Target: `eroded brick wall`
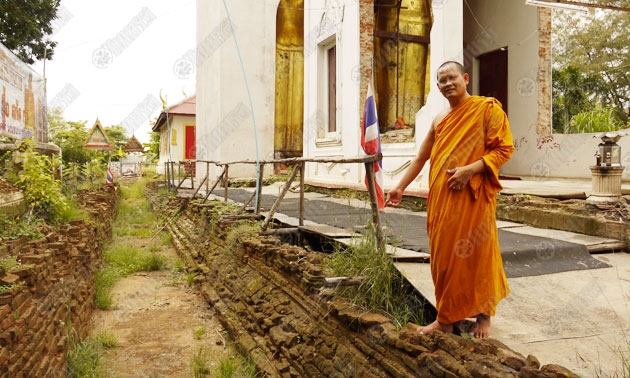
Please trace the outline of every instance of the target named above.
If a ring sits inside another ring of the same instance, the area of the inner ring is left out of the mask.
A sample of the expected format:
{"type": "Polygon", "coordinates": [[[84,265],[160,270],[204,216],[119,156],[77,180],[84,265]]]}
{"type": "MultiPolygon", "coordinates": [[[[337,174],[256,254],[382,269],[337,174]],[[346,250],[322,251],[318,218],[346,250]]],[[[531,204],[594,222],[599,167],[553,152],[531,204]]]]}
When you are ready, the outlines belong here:
{"type": "Polygon", "coordinates": [[[185,261],[203,275],[200,281],[203,294],[216,311],[220,320],[245,353],[253,357],[259,370],[270,377],[548,377],[578,377],[564,368],[554,365],[541,366],[534,356],[523,357],[496,340],[475,340],[438,332],[422,336],[409,327],[398,331],[388,318],[377,314],[368,313],[341,300],[319,294],[323,281],[322,254],[285,244],[275,237],[252,237],[237,245],[226,245],[225,236],[235,223],[231,221],[220,221],[211,204],[201,206],[183,203],[181,199],[171,202],[169,212],[182,211],[168,224],[177,248],[185,261]]]}
{"type": "Polygon", "coordinates": [[[0,284],[23,283],[22,289],[0,293],[0,377],[66,377],[67,330],[71,329],[81,338],[86,337],[94,304],[94,273],[98,265],[104,244],[111,238],[111,221],[115,218],[119,191],[112,188],[105,188],[100,191],[83,192],[78,197],[78,201],[90,216],[92,223],[76,220],[56,228],[47,226],[41,229],[45,236],[41,239],[33,241],[21,239],[5,242],[0,247],[0,256],[17,255],[22,267],[0,276],[0,284]]]}

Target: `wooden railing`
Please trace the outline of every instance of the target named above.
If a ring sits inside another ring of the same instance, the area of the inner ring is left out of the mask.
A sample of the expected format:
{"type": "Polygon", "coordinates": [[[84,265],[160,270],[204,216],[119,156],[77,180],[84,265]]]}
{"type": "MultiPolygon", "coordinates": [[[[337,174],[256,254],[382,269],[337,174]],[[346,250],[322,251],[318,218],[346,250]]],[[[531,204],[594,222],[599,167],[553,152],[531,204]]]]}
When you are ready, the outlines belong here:
{"type": "MultiPolygon", "coordinates": [[[[205,175],[197,187],[191,198],[195,199],[202,186],[206,186],[206,194],[201,203],[205,203],[217,186],[222,182],[224,189],[224,200],[228,201],[229,175],[229,165],[241,164],[258,165],[257,189],[242,206],[237,215],[238,217],[255,198],[261,199],[264,166],[268,164],[282,164],[295,167],[289,176],[285,184],[271,208],[267,213],[261,226],[261,232],[266,234],[291,232],[292,230],[281,229],[275,230],[268,230],[268,226],[284,197],[299,173],[299,207],[298,226],[304,226],[304,175],[306,163],[361,163],[365,165],[373,223],[379,248],[384,248],[385,246],[376,191],[374,163],[382,159],[382,154],[351,158],[305,158],[301,157],[258,161],[244,160],[225,162],[201,160],[170,162],[165,163],[166,167],[167,188],[175,190],[179,190],[190,177],[190,189],[195,189],[195,171],[196,163],[206,163],[205,175]],[[211,186],[210,169],[211,164],[223,168],[220,174],[211,186]],[[182,177],[183,168],[183,177],[175,186],[176,176],[182,177]]],[[[260,216],[260,199],[255,203],[254,216],[260,216]]]]}

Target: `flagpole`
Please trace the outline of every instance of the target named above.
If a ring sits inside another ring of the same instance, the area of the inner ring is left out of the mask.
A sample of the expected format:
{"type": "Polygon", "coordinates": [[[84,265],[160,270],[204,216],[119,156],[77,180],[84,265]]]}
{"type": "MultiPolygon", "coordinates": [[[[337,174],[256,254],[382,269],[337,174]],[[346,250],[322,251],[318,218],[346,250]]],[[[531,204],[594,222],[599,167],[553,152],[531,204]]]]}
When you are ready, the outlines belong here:
{"type": "Polygon", "coordinates": [[[364,106],[364,111],[361,130],[361,147],[367,155],[379,155],[379,160],[375,162],[365,163],[366,174],[365,181],[370,198],[370,203],[372,211],[372,220],[379,251],[385,252],[385,242],[382,230],[380,215],[380,208],[384,206],[384,194],[382,186],[382,172],[381,164],[382,156],[380,142],[380,134],[375,95],[373,84],[373,65],[372,65],[368,83],[367,93],[364,106]]]}
{"type": "Polygon", "coordinates": [[[372,212],[372,216],[376,237],[378,249],[381,251],[385,251],[385,244],[380,215],[380,211],[378,207],[378,202],[376,189],[375,182],[375,170],[373,162],[369,162],[364,164],[365,165],[367,182],[371,208],[372,212]]]}

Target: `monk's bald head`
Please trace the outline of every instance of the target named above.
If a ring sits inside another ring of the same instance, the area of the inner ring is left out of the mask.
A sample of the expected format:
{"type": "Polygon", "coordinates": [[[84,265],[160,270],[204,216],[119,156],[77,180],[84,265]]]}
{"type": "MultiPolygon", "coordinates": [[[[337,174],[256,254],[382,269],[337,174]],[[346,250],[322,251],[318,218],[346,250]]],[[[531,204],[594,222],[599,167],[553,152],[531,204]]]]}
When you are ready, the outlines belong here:
{"type": "Polygon", "coordinates": [[[464,68],[462,64],[456,61],[446,61],[439,66],[436,74],[436,78],[439,78],[439,75],[440,71],[446,68],[451,65],[456,68],[459,73],[463,75],[465,72],[464,68]]]}

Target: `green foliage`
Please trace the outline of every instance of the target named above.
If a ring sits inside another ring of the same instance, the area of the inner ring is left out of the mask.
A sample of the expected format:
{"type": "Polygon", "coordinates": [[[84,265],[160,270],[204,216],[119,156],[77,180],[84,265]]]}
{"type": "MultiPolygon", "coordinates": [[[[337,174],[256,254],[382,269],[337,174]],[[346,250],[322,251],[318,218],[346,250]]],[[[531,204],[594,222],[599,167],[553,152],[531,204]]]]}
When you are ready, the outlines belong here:
{"type": "Polygon", "coordinates": [[[60,180],[54,178],[54,174],[57,170],[59,163],[56,157],[50,158],[33,151],[30,142],[24,142],[20,147],[20,151],[14,153],[21,162],[22,167],[14,184],[23,191],[25,200],[33,213],[40,215],[48,219],[54,223],[62,220],[63,213],[68,210],[69,205],[68,201],[61,191],[62,188],[60,180]]]}
{"type": "Polygon", "coordinates": [[[63,169],[64,189],[71,192],[79,190],[94,190],[101,187],[105,180],[107,164],[99,160],[94,160],[81,164],[72,162],[64,163],[63,169]]]}
{"type": "Polygon", "coordinates": [[[83,145],[88,135],[88,131],[86,128],[87,121],[74,122],[65,120],[62,115],[61,110],[57,109],[53,109],[48,115],[49,123],[49,133],[50,141],[60,147],[62,151],[62,159],[65,164],[75,163],[81,165],[93,160],[97,157],[96,151],[85,149],[83,145]]]}
{"type": "Polygon", "coordinates": [[[609,108],[605,110],[602,106],[597,106],[591,110],[579,113],[572,117],[570,123],[571,129],[579,133],[588,133],[612,131],[620,129],[623,125],[619,120],[613,117],[613,110],[609,108]]]}
{"type": "Polygon", "coordinates": [[[552,84],[553,118],[552,123],[554,132],[567,133],[573,132],[570,126],[571,118],[585,109],[593,107],[593,102],[589,96],[589,93],[594,87],[593,81],[597,79],[587,77],[575,67],[568,66],[561,69],[552,69],[552,84]]]}
{"type": "MultiPolygon", "coordinates": [[[[62,150],[62,156],[64,164],[68,166],[72,164],[77,164],[81,166],[88,164],[92,164],[84,169],[88,170],[100,168],[104,174],[104,168],[109,161],[119,161],[120,157],[118,153],[120,147],[124,146],[128,138],[126,134],[126,130],[120,125],[115,125],[105,126],[104,130],[112,147],[111,151],[90,150],[83,147],[84,144],[90,130],[87,125],[87,121],[68,121],[64,119],[60,109],[53,109],[48,113],[49,125],[49,137],[51,142],[59,146],[62,150]]],[[[94,173],[98,174],[100,172],[96,171],[94,173]]]]}
{"type": "Polygon", "coordinates": [[[68,344],[69,346],[67,354],[68,368],[67,377],[74,377],[104,378],[110,376],[103,363],[102,358],[103,351],[116,346],[118,342],[112,333],[104,332],[86,340],[80,340],[75,331],[71,329],[67,333],[68,344]]]}
{"type": "Polygon", "coordinates": [[[18,261],[16,256],[13,256],[10,255],[6,256],[0,257],[0,274],[7,272],[10,272],[17,268],[20,264],[18,261]]]}
{"type": "Polygon", "coordinates": [[[15,256],[3,256],[5,257],[0,257],[0,274],[5,274],[3,273],[10,272],[16,265],[17,267],[17,260],[15,256]]]}
{"type": "Polygon", "coordinates": [[[411,294],[411,289],[394,265],[393,259],[384,251],[378,249],[374,231],[370,228],[361,238],[357,238],[350,247],[341,247],[329,256],[326,262],[327,268],[333,271],[336,276],[363,277],[362,283],[356,287],[348,287],[340,289],[338,293],[349,300],[354,304],[375,312],[383,313],[391,317],[400,326],[404,326],[409,320],[419,324],[423,323],[422,304],[411,294]]]}
{"type": "Polygon", "coordinates": [[[110,144],[112,147],[111,158],[112,156],[112,161],[119,161],[120,157],[118,153],[120,148],[124,146],[128,138],[126,131],[121,125],[111,125],[104,128],[109,140],[110,144]]]}
{"type": "Polygon", "coordinates": [[[56,18],[60,0],[3,0],[0,4],[0,13],[2,20],[0,24],[0,42],[13,52],[26,63],[33,64],[35,60],[52,59],[55,47],[57,43],[49,39],[53,32],[52,21],[56,18]]]}
{"type": "Polygon", "coordinates": [[[10,219],[0,216],[0,241],[17,239],[23,237],[29,240],[34,240],[43,237],[43,235],[39,229],[39,222],[35,221],[33,222],[28,222],[20,217],[10,219]]]}
{"type": "Polygon", "coordinates": [[[554,131],[563,132],[574,132],[574,130],[564,130],[573,115],[593,110],[594,104],[601,104],[603,108],[612,109],[611,116],[617,124],[627,124],[630,116],[630,77],[627,73],[630,62],[630,50],[627,33],[630,28],[630,12],[612,11],[597,9],[585,14],[578,12],[555,10],[552,23],[553,67],[559,72],[554,72],[553,102],[554,112],[554,123],[564,122],[560,125],[554,124],[554,131]],[[555,82],[558,77],[557,73],[573,76],[558,79],[563,82],[564,90],[562,95],[555,93],[561,89],[555,82]],[[559,119],[560,113],[564,114],[564,119],[559,119]],[[563,103],[563,96],[567,97],[563,103]]]}
{"type": "Polygon", "coordinates": [[[148,153],[150,161],[155,162],[157,162],[159,158],[160,146],[160,133],[158,132],[150,132],[149,134],[150,138],[149,143],[145,144],[146,147],[150,147],[148,153]]]}

